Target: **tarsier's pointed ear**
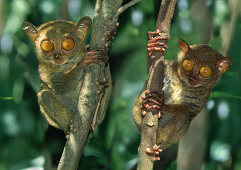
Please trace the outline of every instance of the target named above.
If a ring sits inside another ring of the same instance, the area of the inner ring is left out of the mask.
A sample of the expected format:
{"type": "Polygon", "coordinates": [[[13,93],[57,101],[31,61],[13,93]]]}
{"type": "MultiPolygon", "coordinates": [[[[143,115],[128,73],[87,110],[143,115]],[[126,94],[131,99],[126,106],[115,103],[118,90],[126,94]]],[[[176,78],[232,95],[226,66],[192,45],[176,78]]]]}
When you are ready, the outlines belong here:
{"type": "Polygon", "coordinates": [[[229,69],[232,64],[232,58],[228,57],[224,57],[220,59],[217,61],[217,66],[218,70],[221,74],[225,72],[229,69]]]}
{"type": "Polygon", "coordinates": [[[77,29],[79,36],[82,40],[84,40],[89,30],[92,23],[91,19],[89,18],[91,17],[86,16],[82,18],[78,21],[77,25],[77,29]]]}
{"type": "Polygon", "coordinates": [[[189,51],[190,47],[189,48],[188,42],[187,44],[184,40],[180,39],[178,41],[179,48],[180,46],[181,51],[185,52],[185,53],[189,51]]]}
{"type": "Polygon", "coordinates": [[[36,38],[38,31],[37,33],[37,28],[32,24],[28,22],[24,22],[22,25],[22,29],[27,36],[34,42],[35,42],[36,38]]]}

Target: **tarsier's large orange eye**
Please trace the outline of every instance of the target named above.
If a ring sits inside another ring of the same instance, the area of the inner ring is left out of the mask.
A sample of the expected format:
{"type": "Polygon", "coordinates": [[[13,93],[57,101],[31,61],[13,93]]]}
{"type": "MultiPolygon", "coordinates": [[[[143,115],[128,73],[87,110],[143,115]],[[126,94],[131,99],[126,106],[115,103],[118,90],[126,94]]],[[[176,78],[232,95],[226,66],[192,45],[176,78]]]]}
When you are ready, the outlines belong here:
{"type": "Polygon", "coordinates": [[[62,41],[62,48],[67,51],[69,51],[73,49],[75,45],[74,40],[69,38],[68,38],[62,41]]]}
{"type": "Polygon", "coordinates": [[[200,71],[200,75],[205,78],[207,78],[211,76],[212,72],[212,71],[209,67],[205,66],[203,67],[201,67],[200,71]]]}
{"type": "Polygon", "coordinates": [[[182,66],[185,71],[191,71],[192,70],[194,66],[192,61],[187,59],[185,61],[184,59],[182,66]]]}
{"type": "Polygon", "coordinates": [[[48,52],[52,50],[53,50],[54,46],[52,42],[49,40],[43,40],[41,43],[41,47],[44,51],[48,52]]]}

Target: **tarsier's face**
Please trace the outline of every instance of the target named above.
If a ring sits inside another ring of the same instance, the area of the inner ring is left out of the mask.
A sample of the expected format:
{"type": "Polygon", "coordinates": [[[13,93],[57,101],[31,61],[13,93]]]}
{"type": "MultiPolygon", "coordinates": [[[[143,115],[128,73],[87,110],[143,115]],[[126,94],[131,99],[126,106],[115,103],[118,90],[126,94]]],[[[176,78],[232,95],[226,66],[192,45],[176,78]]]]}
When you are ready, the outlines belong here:
{"type": "Polygon", "coordinates": [[[90,26],[91,20],[83,18],[77,23],[67,21],[61,20],[63,21],[53,21],[46,23],[42,25],[37,28],[30,23],[23,23],[23,30],[35,44],[37,55],[40,62],[45,62],[54,64],[59,65],[67,63],[74,63],[81,58],[85,47],[84,40],[90,26]]]}
{"type": "Polygon", "coordinates": [[[76,25],[71,24],[69,23],[59,22],[55,22],[53,23],[49,23],[45,25],[38,28],[39,35],[36,39],[35,44],[39,60],[42,61],[46,61],[53,62],[56,64],[63,64],[67,62],[73,62],[78,58],[77,55],[81,55],[83,53],[84,49],[84,43],[76,34],[76,25]]]}
{"type": "Polygon", "coordinates": [[[215,85],[218,81],[218,80],[222,73],[223,73],[228,70],[232,63],[232,59],[227,57],[224,57],[219,53],[207,45],[198,45],[188,46],[188,44],[182,40],[179,40],[179,45],[181,49],[181,51],[178,56],[179,63],[178,72],[179,75],[181,79],[185,81],[189,86],[195,87],[206,86],[211,87],[215,85]]]}

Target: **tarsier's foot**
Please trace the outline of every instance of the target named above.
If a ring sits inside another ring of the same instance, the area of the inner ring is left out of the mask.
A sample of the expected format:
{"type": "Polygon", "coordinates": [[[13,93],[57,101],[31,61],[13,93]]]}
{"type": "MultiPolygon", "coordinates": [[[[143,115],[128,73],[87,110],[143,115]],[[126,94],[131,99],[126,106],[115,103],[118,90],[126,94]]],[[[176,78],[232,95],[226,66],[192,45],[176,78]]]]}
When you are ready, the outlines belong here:
{"type": "Polygon", "coordinates": [[[156,91],[151,91],[153,92],[147,91],[145,93],[145,97],[142,98],[142,115],[145,116],[147,112],[147,110],[156,109],[158,112],[158,118],[161,118],[161,108],[164,104],[164,93],[162,90],[161,93],[160,93],[156,91]]]}
{"type": "Polygon", "coordinates": [[[103,51],[99,50],[97,51],[89,51],[85,54],[84,59],[85,64],[95,63],[101,65],[106,65],[104,64],[108,63],[108,59],[106,55],[106,53],[103,49],[103,51]]]}
{"type": "Polygon", "coordinates": [[[77,129],[73,126],[73,120],[70,120],[68,124],[67,130],[68,129],[65,133],[66,140],[67,138],[68,140],[70,133],[71,132],[76,132],[77,129]]]}
{"type": "Polygon", "coordinates": [[[165,52],[168,47],[165,42],[160,42],[160,40],[167,40],[171,37],[167,36],[161,36],[160,32],[159,31],[159,30],[154,31],[156,32],[147,32],[148,36],[148,40],[147,49],[148,55],[152,55],[150,54],[154,51],[165,52]]]}
{"type": "MultiPolygon", "coordinates": [[[[101,103],[102,98],[103,99],[105,92],[106,88],[110,87],[109,86],[109,83],[107,78],[105,77],[104,76],[104,81],[96,81],[96,85],[101,86],[100,90],[97,90],[97,93],[101,95],[100,96],[99,102],[101,103]]],[[[92,121],[91,125],[91,129],[92,133],[94,131],[96,126],[97,126],[98,122],[97,123],[100,111],[99,108],[100,110],[100,106],[97,105],[98,109],[97,109],[92,121]]]]}
{"type": "Polygon", "coordinates": [[[109,86],[109,83],[106,77],[104,77],[104,81],[96,81],[96,85],[101,86],[102,86],[100,90],[97,91],[97,93],[104,93],[106,88],[110,87],[109,86]]]}
{"type": "Polygon", "coordinates": [[[160,145],[155,145],[157,144],[154,145],[152,151],[150,148],[146,148],[145,152],[147,153],[145,154],[149,154],[147,155],[152,156],[152,160],[155,161],[161,160],[160,159],[158,156],[162,150],[160,149],[160,145]]]}
{"type": "Polygon", "coordinates": [[[118,21],[117,23],[112,31],[106,32],[105,32],[104,36],[105,34],[105,38],[103,40],[106,44],[105,45],[107,48],[111,46],[111,43],[114,38],[115,34],[116,36],[117,29],[119,25],[118,21]]]}

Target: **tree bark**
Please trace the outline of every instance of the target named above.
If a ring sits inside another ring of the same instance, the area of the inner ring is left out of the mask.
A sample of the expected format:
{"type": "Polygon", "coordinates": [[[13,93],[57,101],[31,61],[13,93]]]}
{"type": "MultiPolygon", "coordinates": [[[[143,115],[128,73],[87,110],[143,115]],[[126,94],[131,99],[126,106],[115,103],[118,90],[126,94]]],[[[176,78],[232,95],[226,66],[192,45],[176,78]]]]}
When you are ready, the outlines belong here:
{"type": "MultiPolygon", "coordinates": [[[[140,170],[145,170],[152,169],[153,167],[153,161],[152,161],[150,156],[149,156],[145,153],[146,148],[152,148],[156,143],[156,139],[158,123],[158,118],[155,113],[155,110],[151,110],[151,111],[147,113],[145,117],[143,119],[141,133],[141,141],[140,145],[138,149],[139,155],[139,160],[137,169],[140,170]]],[[[151,55],[147,57],[148,65],[148,72],[147,89],[145,90],[152,91],[161,92],[162,86],[163,86],[164,62],[164,52],[153,52],[152,55],[151,55]]],[[[162,2],[160,8],[156,25],[156,31],[159,30],[159,31],[162,35],[163,36],[169,36],[169,31],[171,19],[172,19],[176,3],[176,0],[162,0],[162,2]]],[[[167,40],[162,40],[159,42],[163,42],[167,43],[167,40]]]]}
{"type": "MultiPolygon", "coordinates": [[[[58,170],[73,170],[77,169],[79,160],[81,156],[88,137],[91,124],[95,112],[98,104],[102,94],[98,94],[97,91],[99,88],[95,81],[102,81],[104,78],[104,71],[106,68],[97,64],[89,64],[85,69],[85,74],[82,89],[80,93],[78,105],[79,115],[76,115],[76,117],[73,121],[73,125],[76,129],[76,132],[71,132],[67,141],[58,166],[58,170]]],[[[121,7],[123,0],[115,0],[117,1],[109,0],[97,0],[96,3],[91,35],[90,42],[90,50],[103,50],[103,49],[107,52],[110,44],[106,44],[106,33],[113,31],[115,29],[118,19],[119,15],[124,11],[122,7],[121,7]]],[[[132,0],[132,5],[133,5],[141,0],[132,0]]],[[[110,68],[107,68],[108,73],[110,68]]],[[[127,6],[130,7],[131,5],[127,6]]]]}

